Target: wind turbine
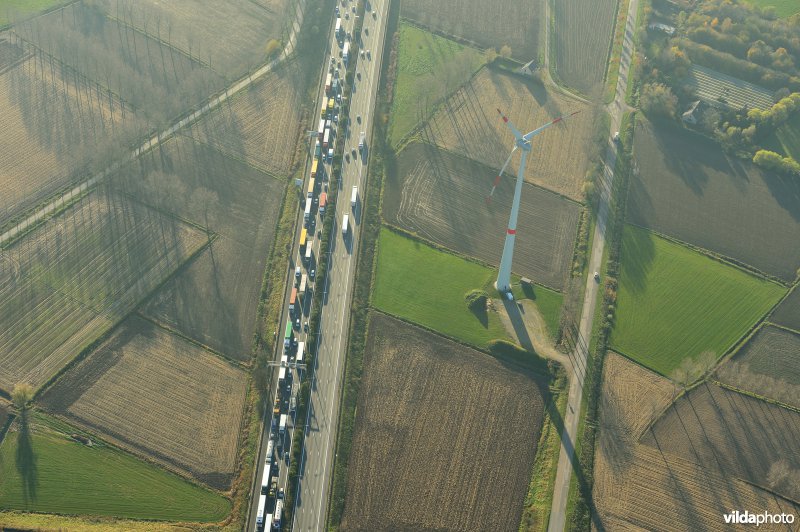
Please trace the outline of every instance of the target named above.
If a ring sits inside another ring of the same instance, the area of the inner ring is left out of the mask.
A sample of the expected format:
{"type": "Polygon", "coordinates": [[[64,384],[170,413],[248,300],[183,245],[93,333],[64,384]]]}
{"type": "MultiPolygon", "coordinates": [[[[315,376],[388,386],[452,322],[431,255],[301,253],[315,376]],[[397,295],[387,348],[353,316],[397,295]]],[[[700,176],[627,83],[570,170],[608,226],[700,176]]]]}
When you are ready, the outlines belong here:
{"type": "Polygon", "coordinates": [[[568,115],[562,116],[524,135],[512,123],[498,108],[497,110],[504,122],[515,137],[515,145],[494,181],[490,194],[487,198],[488,203],[501,179],[502,175],[516,150],[521,148],[521,160],[518,172],[514,196],[497,280],[495,284],[496,289],[502,293],[511,292],[511,272],[517,221],[523,181],[527,156],[531,149],[531,139],[549,127],[581,112],[576,111],[568,115]]]}

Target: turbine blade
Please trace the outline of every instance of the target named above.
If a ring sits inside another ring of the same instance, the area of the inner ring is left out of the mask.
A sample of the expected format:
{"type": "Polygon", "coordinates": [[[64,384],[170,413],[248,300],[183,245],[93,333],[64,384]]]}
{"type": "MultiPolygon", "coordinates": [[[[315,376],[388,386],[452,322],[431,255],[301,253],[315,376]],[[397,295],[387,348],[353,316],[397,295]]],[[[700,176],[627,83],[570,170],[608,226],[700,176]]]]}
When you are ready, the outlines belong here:
{"type": "Polygon", "coordinates": [[[516,140],[522,139],[522,135],[518,129],[514,125],[502,112],[498,107],[497,111],[506,125],[512,132],[516,140]]]}
{"type": "Polygon", "coordinates": [[[489,195],[487,198],[487,203],[488,203],[500,181],[502,176],[512,157],[517,148],[515,145],[494,181],[489,195]]]}
{"type": "Polygon", "coordinates": [[[522,137],[527,141],[530,141],[531,138],[549,127],[580,113],[580,110],[574,112],[570,114],[559,117],[544,125],[526,134],[522,137]]]}

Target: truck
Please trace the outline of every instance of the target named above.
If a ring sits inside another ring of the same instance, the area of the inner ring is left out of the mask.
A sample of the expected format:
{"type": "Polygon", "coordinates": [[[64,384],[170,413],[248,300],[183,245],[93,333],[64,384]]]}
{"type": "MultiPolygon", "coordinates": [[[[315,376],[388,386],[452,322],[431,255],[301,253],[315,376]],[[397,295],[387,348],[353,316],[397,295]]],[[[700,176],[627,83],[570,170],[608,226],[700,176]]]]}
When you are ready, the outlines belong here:
{"type": "Polygon", "coordinates": [[[297,353],[296,357],[296,361],[298,364],[303,362],[304,352],[305,342],[299,342],[298,345],[297,353]]]}
{"type": "Polygon", "coordinates": [[[279,499],[276,504],[274,513],[273,514],[273,520],[272,525],[273,529],[279,530],[281,527],[281,521],[282,513],[283,501],[279,499]]]}
{"type": "Polygon", "coordinates": [[[318,158],[321,154],[321,144],[319,139],[317,139],[315,143],[315,158],[318,158]]]}
{"type": "Polygon", "coordinates": [[[327,157],[328,164],[329,163],[331,163],[333,158],[334,152],[334,150],[332,146],[333,143],[331,141],[331,146],[329,146],[327,157]]]}
{"type": "Polygon", "coordinates": [[[320,215],[324,215],[327,203],[327,193],[324,192],[320,194],[319,201],[319,211],[320,215]]]}
{"type": "MultiPolygon", "coordinates": [[[[270,439],[267,445],[267,450],[266,454],[265,463],[267,467],[271,467],[272,458],[274,447],[274,440],[270,439]]],[[[269,469],[266,468],[267,474],[264,475],[264,481],[262,485],[264,488],[268,488],[269,480],[270,476],[269,473],[269,469]]]]}
{"type": "MultiPolygon", "coordinates": [[[[310,221],[311,213],[312,202],[307,200],[304,211],[304,221],[306,224],[310,221]]],[[[304,247],[305,240],[301,232],[301,237],[300,248],[304,247]]],[[[308,232],[304,227],[303,232],[308,232]]]]}
{"type": "Polygon", "coordinates": [[[342,25],[341,18],[337,17],[335,25],[335,36],[337,39],[341,39],[342,31],[342,25]]]}
{"type": "Polygon", "coordinates": [[[323,138],[323,142],[322,147],[327,150],[329,145],[330,135],[330,129],[326,129],[323,138]]]}
{"type": "Polygon", "coordinates": [[[311,179],[316,178],[316,176],[318,169],[318,159],[314,159],[312,163],[311,170],[311,179]]]}
{"type": "Polygon", "coordinates": [[[355,210],[358,202],[358,189],[357,185],[352,187],[351,198],[351,207],[354,211],[355,210]]]}
{"type": "Polygon", "coordinates": [[[359,146],[359,151],[363,151],[364,150],[365,142],[365,132],[361,130],[359,138],[359,143],[358,148],[359,146]]]}
{"type": "Polygon", "coordinates": [[[284,349],[286,353],[290,349],[293,337],[293,333],[291,321],[287,320],[284,338],[284,349]]]}
{"type": "Polygon", "coordinates": [[[286,376],[286,368],[284,367],[280,367],[279,370],[278,379],[279,383],[283,382],[285,380],[286,376]]]}
{"type": "MultiPolygon", "coordinates": [[[[300,240],[299,245],[301,249],[305,247],[307,241],[308,231],[306,228],[303,228],[301,232],[300,240]]],[[[310,205],[310,202],[307,202],[307,206],[310,205]]]]}
{"type": "Polygon", "coordinates": [[[342,227],[342,232],[343,236],[347,236],[349,229],[349,216],[348,214],[344,214],[343,218],[342,227]]]}
{"type": "Polygon", "coordinates": [[[279,434],[283,435],[286,431],[287,422],[288,416],[287,414],[281,414],[280,418],[279,427],[279,434]]]}
{"type": "Polygon", "coordinates": [[[349,41],[344,43],[342,54],[342,55],[343,60],[345,64],[346,66],[349,60],[350,47],[350,43],[349,41]]]}
{"type": "Polygon", "coordinates": [[[325,126],[325,117],[324,115],[326,110],[326,106],[324,104],[323,107],[323,113],[320,120],[317,132],[318,134],[318,140],[320,140],[321,141],[324,134],[325,126]]]}
{"type": "MultiPolygon", "coordinates": [[[[330,120],[333,116],[336,104],[335,105],[335,101],[333,97],[330,97],[328,101],[327,108],[328,106],[328,117],[330,120]]],[[[329,123],[328,126],[330,125],[329,123]]]]}
{"type": "Polygon", "coordinates": [[[332,73],[328,72],[326,77],[325,86],[325,93],[328,94],[330,93],[332,84],[332,73]]]}
{"type": "Polygon", "coordinates": [[[304,258],[305,260],[306,265],[310,265],[313,254],[313,246],[307,246],[304,258]]]}
{"type": "MultiPolygon", "coordinates": [[[[289,308],[290,314],[294,312],[297,300],[297,288],[293,287],[290,295],[289,304],[289,308]]],[[[307,246],[307,249],[311,247],[312,246],[307,246]]]]}
{"type": "MultiPolygon", "coordinates": [[[[307,193],[307,197],[309,200],[312,199],[315,191],[315,178],[311,177],[309,181],[309,183],[307,193]]],[[[316,165],[316,161],[315,160],[314,165],[316,165]]]]}
{"type": "Polygon", "coordinates": [[[301,296],[305,295],[305,294],[307,287],[307,275],[303,273],[301,280],[298,292],[301,296]]]}
{"type": "Polygon", "coordinates": [[[265,513],[267,497],[266,495],[262,494],[259,498],[257,514],[256,519],[256,524],[261,530],[265,525],[265,513]]]}

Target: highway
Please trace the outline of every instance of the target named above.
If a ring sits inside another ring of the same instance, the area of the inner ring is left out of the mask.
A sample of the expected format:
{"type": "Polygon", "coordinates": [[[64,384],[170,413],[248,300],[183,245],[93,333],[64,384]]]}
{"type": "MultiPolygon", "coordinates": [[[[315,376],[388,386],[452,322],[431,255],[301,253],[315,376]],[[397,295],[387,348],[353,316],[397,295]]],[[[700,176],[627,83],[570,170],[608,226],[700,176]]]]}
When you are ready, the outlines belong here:
{"type": "MultiPolygon", "coordinates": [[[[333,229],[329,250],[320,249],[322,218],[316,211],[316,201],[312,213],[312,222],[307,225],[309,246],[314,250],[311,262],[303,261],[299,241],[304,224],[303,213],[299,214],[291,260],[287,273],[287,283],[295,283],[295,269],[298,265],[311,282],[311,270],[317,271],[321,259],[328,261],[326,279],[314,278],[312,298],[323,297],[323,304],[315,365],[304,370],[291,369],[292,395],[296,395],[302,378],[312,379],[308,421],[305,427],[305,446],[301,454],[300,475],[292,526],[293,530],[319,530],[324,529],[334,455],[341,383],[349,330],[350,306],[361,222],[361,205],[371,142],[372,120],[379,81],[388,0],[377,0],[370,3],[363,24],[360,47],[353,32],[356,22],[355,1],[339,1],[342,29],[341,38],[337,38],[332,27],[327,49],[323,50],[325,61],[314,114],[306,129],[316,131],[322,108],[328,98],[324,85],[326,72],[337,69],[340,81],[345,75],[345,65],[342,56],[343,43],[350,41],[350,64],[355,63],[355,76],[351,87],[349,116],[332,123],[333,142],[345,148],[333,229]],[[358,206],[353,210],[350,203],[352,186],[358,186],[358,206]],[[349,214],[350,231],[344,237],[341,228],[344,214],[349,214]],[[362,131],[368,140],[363,154],[357,147],[362,131]],[[333,55],[335,66],[329,69],[333,55]]],[[[268,440],[273,439],[277,452],[275,461],[279,463],[278,488],[287,489],[289,464],[284,453],[291,448],[291,434],[294,429],[293,412],[286,407],[289,395],[284,386],[276,392],[278,397],[285,400],[276,416],[268,409],[255,473],[247,529],[255,531],[257,510],[268,440]],[[274,424],[281,413],[289,413],[286,434],[281,438],[274,424]]],[[[331,166],[325,161],[323,171],[317,171],[317,197],[328,189],[331,166]]],[[[298,342],[307,340],[303,325],[309,317],[312,302],[304,299],[300,330],[294,329],[298,342]]],[[[311,162],[314,158],[314,140],[310,144],[303,191],[305,196],[309,182],[311,162]]],[[[280,345],[288,318],[288,289],[281,324],[276,334],[280,345]]]]}
{"type": "MultiPolygon", "coordinates": [[[[614,100],[608,109],[611,116],[611,131],[604,162],[603,182],[598,183],[599,205],[590,258],[588,264],[588,273],[579,329],[581,338],[589,339],[591,335],[598,294],[602,293],[599,283],[594,280],[593,273],[602,271],[602,260],[608,226],[609,206],[612,196],[614,173],[617,155],[617,147],[612,137],[614,132],[619,131],[623,112],[627,109],[625,98],[633,52],[633,41],[638,4],[638,0],[630,0],[627,16],[619,73],[614,100]]],[[[584,345],[579,343],[575,350],[568,397],[568,407],[566,411],[549,525],[548,532],[562,532],[565,528],[566,510],[570,481],[577,458],[573,455],[577,436],[583,388],[582,373],[573,368],[587,368],[587,352],[584,345]]]]}
{"type": "MultiPolygon", "coordinates": [[[[374,0],[365,14],[361,36],[362,48],[369,51],[369,57],[357,55],[358,48],[351,50],[358,74],[354,79],[348,123],[348,131],[340,133],[337,142],[344,142],[350,160],[343,162],[339,196],[336,206],[334,236],[330,252],[328,274],[322,295],[324,304],[315,366],[312,371],[312,390],[304,450],[300,470],[301,474],[294,517],[293,531],[323,530],[325,523],[334,456],[341,384],[349,329],[350,305],[360,231],[362,192],[364,188],[376,97],[378,88],[388,5],[388,0],[374,0]],[[343,215],[350,213],[352,228],[347,238],[343,238],[341,228],[343,215]],[[353,185],[359,188],[359,203],[355,211],[351,213],[350,196],[353,185]],[[366,158],[358,150],[358,139],[362,131],[366,133],[367,143],[366,158]],[[377,14],[373,19],[372,10],[377,14]]],[[[346,26],[351,32],[354,14],[351,10],[346,26]]],[[[345,7],[339,2],[340,9],[349,8],[356,3],[350,0],[345,7]]]]}

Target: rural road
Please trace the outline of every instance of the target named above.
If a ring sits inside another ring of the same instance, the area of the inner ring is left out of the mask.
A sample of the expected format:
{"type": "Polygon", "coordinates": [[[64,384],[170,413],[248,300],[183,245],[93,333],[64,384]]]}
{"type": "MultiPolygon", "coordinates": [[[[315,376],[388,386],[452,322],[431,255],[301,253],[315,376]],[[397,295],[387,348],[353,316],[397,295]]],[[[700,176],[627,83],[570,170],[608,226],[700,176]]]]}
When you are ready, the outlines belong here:
{"type": "MultiPolygon", "coordinates": [[[[349,131],[340,131],[336,142],[345,142],[346,153],[356,147],[356,157],[343,162],[338,201],[336,203],[334,230],[328,257],[329,263],[328,273],[323,292],[323,308],[315,367],[310,369],[311,393],[299,482],[292,530],[298,531],[317,531],[325,528],[338,422],[341,383],[347,346],[353,280],[357,256],[367,162],[357,150],[360,132],[366,132],[368,155],[369,151],[375,104],[380,74],[389,0],[373,0],[369,8],[377,13],[374,19],[369,12],[365,15],[361,37],[364,49],[370,50],[370,57],[360,58],[357,46],[350,52],[362,79],[355,78],[352,90],[350,112],[348,123],[349,131]],[[343,215],[349,213],[351,228],[347,237],[343,238],[341,229],[343,215]],[[359,201],[355,210],[351,210],[350,199],[352,186],[358,186],[359,201]]],[[[342,21],[348,30],[352,29],[354,13],[350,12],[350,18],[342,21]]],[[[355,2],[348,2],[347,9],[355,2]]]]}
{"type": "Polygon", "coordinates": [[[293,25],[288,42],[279,56],[256,71],[237,81],[227,88],[221,93],[213,97],[197,110],[180,119],[164,130],[154,134],[122,160],[74,187],[61,195],[0,235],[0,247],[39,223],[50,215],[91,189],[120,168],[124,164],[137,158],[174,134],[181,129],[199,119],[225,102],[235,94],[246,88],[272,70],[274,66],[288,57],[293,51],[302,21],[305,0],[299,0],[297,7],[297,19],[293,25]]]}
{"type": "MultiPolygon", "coordinates": [[[[614,101],[609,107],[612,125],[605,160],[602,182],[598,184],[599,206],[588,269],[587,282],[579,328],[581,337],[587,339],[591,336],[596,303],[600,285],[593,278],[593,272],[602,270],[602,258],[605,245],[612,187],[617,154],[616,145],[611,136],[614,132],[619,131],[623,112],[627,109],[625,98],[629,77],[629,72],[633,51],[633,41],[638,4],[638,0],[630,0],[627,16],[619,73],[614,101]]],[[[577,435],[583,388],[583,379],[578,377],[575,367],[586,367],[588,354],[585,345],[579,342],[574,354],[574,363],[571,375],[568,399],[568,407],[566,411],[549,525],[548,532],[560,532],[565,529],[566,509],[571,477],[574,469],[577,465],[574,447],[577,435]]]]}

